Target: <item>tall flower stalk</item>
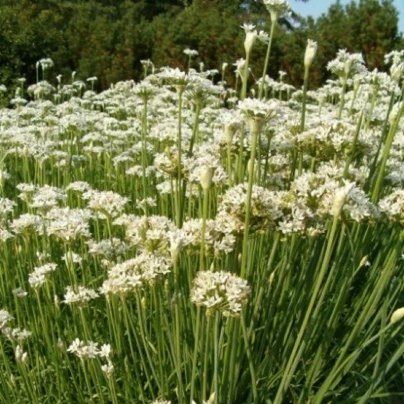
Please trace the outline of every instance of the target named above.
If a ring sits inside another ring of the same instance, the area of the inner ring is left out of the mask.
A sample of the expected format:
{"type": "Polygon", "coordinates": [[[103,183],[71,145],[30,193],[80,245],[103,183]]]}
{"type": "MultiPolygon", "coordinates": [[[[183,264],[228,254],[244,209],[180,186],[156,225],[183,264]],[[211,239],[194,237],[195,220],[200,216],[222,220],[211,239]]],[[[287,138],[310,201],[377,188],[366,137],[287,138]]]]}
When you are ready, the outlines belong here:
{"type": "Polygon", "coordinates": [[[258,98],[262,99],[264,95],[264,88],[265,78],[267,74],[268,67],[271,50],[276,25],[279,17],[286,13],[290,12],[290,7],[287,0],[263,0],[264,4],[269,12],[271,20],[271,26],[269,38],[267,48],[261,80],[260,82],[258,98]]]}
{"type": "Polygon", "coordinates": [[[317,43],[309,39],[306,49],[304,59],[304,80],[303,91],[302,106],[301,119],[300,128],[300,132],[303,132],[305,128],[306,106],[307,96],[307,92],[309,77],[309,71],[317,51],[317,43]]]}

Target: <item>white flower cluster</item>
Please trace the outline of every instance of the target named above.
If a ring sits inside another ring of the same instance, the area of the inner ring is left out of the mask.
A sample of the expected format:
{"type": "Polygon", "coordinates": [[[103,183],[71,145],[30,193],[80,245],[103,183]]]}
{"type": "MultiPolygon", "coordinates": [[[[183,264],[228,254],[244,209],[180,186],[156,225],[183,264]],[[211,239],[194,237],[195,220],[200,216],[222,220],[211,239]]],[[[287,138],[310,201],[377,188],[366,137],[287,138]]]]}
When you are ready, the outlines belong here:
{"type": "Polygon", "coordinates": [[[47,185],[40,187],[32,186],[32,184],[26,184],[29,186],[18,196],[22,199],[27,202],[30,208],[36,208],[45,211],[58,206],[62,202],[66,200],[66,193],[62,190],[56,187],[47,185]]]}
{"type": "Polygon", "coordinates": [[[277,20],[278,17],[282,16],[282,14],[286,13],[290,13],[291,9],[289,4],[287,0],[263,0],[263,2],[267,9],[271,14],[271,18],[273,23],[277,20]]]}
{"type": "Polygon", "coordinates": [[[184,174],[190,183],[195,184],[199,184],[203,175],[204,171],[209,170],[212,172],[211,181],[215,186],[225,185],[228,181],[228,177],[226,172],[220,161],[220,149],[214,147],[214,145],[207,144],[202,147],[200,146],[196,147],[194,151],[193,156],[188,158],[186,156],[183,160],[184,168],[184,174]]]}
{"type": "Polygon", "coordinates": [[[390,194],[385,197],[379,201],[379,207],[380,211],[384,213],[391,221],[400,223],[404,225],[404,190],[400,189],[396,189],[390,194]]]}
{"type": "Polygon", "coordinates": [[[176,231],[176,227],[172,221],[164,216],[157,216],[153,215],[148,217],[144,216],[139,217],[134,215],[126,216],[125,215],[113,221],[116,224],[120,224],[126,226],[126,239],[130,246],[136,246],[142,250],[145,250],[151,252],[158,252],[163,255],[167,253],[170,243],[170,237],[171,233],[176,231]]]}
{"type": "MultiPolygon", "coordinates": [[[[233,251],[236,243],[236,238],[233,232],[235,232],[235,226],[228,222],[228,218],[219,215],[215,220],[210,219],[206,221],[205,240],[205,252],[206,256],[212,256],[219,257],[228,254],[233,251]]],[[[202,219],[189,219],[183,223],[182,232],[182,245],[186,253],[190,255],[200,253],[200,248],[202,237],[202,219]]]]}
{"type": "Polygon", "coordinates": [[[3,327],[5,328],[0,328],[1,332],[9,338],[9,339],[20,342],[24,341],[32,335],[32,332],[29,331],[25,329],[15,328],[3,327]]]}
{"type": "Polygon", "coordinates": [[[3,329],[7,324],[7,323],[13,319],[13,316],[7,311],[3,309],[1,309],[0,312],[0,331],[4,330],[3,329]]]}
{"type": "Polygon", "coordinates": [[[87,238],[91,237],[89,221],[92,216],[90,209],[72,209],[68,207],[64,208],[52,208],[46,215],[46,221],[47,225],[46,229],[48,234],[60,239],[67,241],[71,241],[81,237],[87,238]]]}
{"type": "MultiPolygon", "coordinates": [[[[252,191],[251,202],[250,231],[253,232],[260,230],[265,230],[273,226],[277,220],[281,217],[282,213],[279,208],[279,198],[277,193],[253,184],[252,191]]],[[[248,184],[244,183],[228,189],[223,196],[218,208],[217,220],[220,220],[221,223],[227,222],[227,226],[235,233],[240,233],[244,231],[244,227],[246,212],[246,205],[248,184]]]]}
{"type": "Polygon", "coordinates": [[[386,54],[384,59],[386,64],[387,64],[391,63],[390,72],[392,78],[395,82],[400,83],[404,73],[404,51],[393,51],[387,54],[386,54]]]}
{"type": "Polygon", "coordinates": [[[140,254],[136,257],[122,262],[115,265],[108,271],[108,279],[103,282],[100,292],[106,295],[109,294],[124,295],[135,292],[143,288],[147,285],[152,285],[162,279],[165,275],[171,271],[171,258],[160,256],[145,252],[140,254]]]}
{"type": "Polygon", "coordinates": [[[194,280],[191,292],[191,301],[197,305],[207,308],[207,314],[211,314],[218,310],[226,316],[239,317],[242,307],[248,300],[250,293],[250,288],[247,281],[229,272],[221,271],[216,272],[212,271],[200,271],[194,280]]]}
{"type": "Polygon", "coordinates": [[[89,341],[85,342],[77,338],[70,344],[66,351],[74,354],[79,358],[83,360],[88,359],[103,358],[107,360],[107,363],[101,366],[102,371],[108,376],[112,374],[114,369],[113,365],[111,361],[112,349],[110,344],[104,344],[98,349],[98,342],[89,341]]]}
{"type": "Polygon", "coordinates": [[[66,292],[64,296],[64,304],[73,304],[77,303],[80,307],[86,304],[91,300],[97,298],[99,295],[95,290],[86,288],[82,286],[74,287],[68,286],[66,288],[66,292]]]}
{"type": "Polygon", "coordinates": [[[97,256],[101,256],[110,259],[115,259],[122,256],[129,250],[129,246],[123,241],[115,237],[111,239],[106,239],[98,241],[92,239],[87,242],[89,248],[88,253],[97,256]]]}
{"type": "Polygon", "coordinates": [[[105,218],[109,217],[114,218],[118,217],[124,211],[125,205],[129,202],[129,198],[120,195],[112,191],[100,191],[90,190],[83,193],[83,199],[88,200],[88,208],[97,212],[100,218],[105,218]]]}
{"type": "Polygon", "coordinates": [[[335,59],[331,61],[327,64],[327,69],[333,73],[340,77],[350,77],[356,74],[367,72],[364,64],[363,56],[359,53],[351,54],[344,49],[339,50],[335,59]]]}
{"type": "Polygon", "coordinates": [[[264,101],[254,98],[246,98],[238,102],[237,107],[246,118],[249,119],[259,120],[264,122],[275,116],[278,111],[280,111],[280,105],[277,101],[273,100],[268,101],[264,101]]]}
{"type": "Polygon", "coordinates": [[[46,281],[47,275],[50,273],[55,271],[57,267],[57,264],[53,263],[48,263],[41,266],[34,268],[33,272],[29,274],[29,278],[28,279],[29,283],[32,287],[37,288],[43,285],[46,281]]]}

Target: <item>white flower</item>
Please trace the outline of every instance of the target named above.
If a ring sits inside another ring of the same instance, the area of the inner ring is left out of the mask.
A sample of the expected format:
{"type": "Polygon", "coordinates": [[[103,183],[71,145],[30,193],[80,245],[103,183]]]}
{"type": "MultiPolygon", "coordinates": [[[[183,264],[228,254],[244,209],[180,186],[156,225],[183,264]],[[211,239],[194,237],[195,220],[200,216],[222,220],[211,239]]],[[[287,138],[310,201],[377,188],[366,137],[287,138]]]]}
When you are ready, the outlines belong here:
{"type": "Polygon", "coordinates": [[[64,208],[59,208],[55,207],[47,213],[46,218],[48,220],[47,233],[61,239],[68,241],[70,241],[81,237],[90,238],[89,221],[92,215],[90,210],[86,209],[72,209],[68,207],[64,208]]]}
{"type": "Polygon", "coordinates": [[[23,351],[22,347],[19,345],[17,345],[15,349],[15,357],[18,362],[26,363],[28,360],[28,355],[27,353],[23,351]]]}
{"type": "Polygon", "coordinates": [[[57,267],[57,264],[53,263],[48,263],[38,267],[34,268],[33,272],[29,274],[29,278],[28,280],[31,286],[35,288],[41,286],[46,282],[46,278],[49,273],[55,271],[57,267]]]}
{"type": "Polygon", "coordinates": [[[107,216],[115,218],[124,211],[125,205],[129,202],[129,198],[120,195],[112,191],[101,191],[89,190],[83,194],[83,199],[88,200],[88,207],[93,210],[99,212],[101,218],[105,218],[107,216]]]}
{"type": "Polygon", "coordinates": [[[104,372],[107,377],[109,377],[113,374],[114,370],[114,366],[113,366],[112,362],[108,361],[108,363],[101,366],[101,370],[104,372]]]}
{"type": "Polygon", "coordinates": [[[124,261],[113,266],[108,272],[108,279],[105,281],[99,291],[104,294],[114,294],[123,295],[134,292],[142,288],[146,285],[152,285],[158,281],[170,272],[171,264],[169,257],[158,256],[147,252],[144,252],[134,258],[124,261]]]}
{"type": "Polygon", "coordinates": [[[187,48],[187,49],[184,50],[183,53],[190,57],[197,56],[199,55],[198,51],[187,48]]]}
{"type": "Polygon", "coordinates": [[[20,287],[18,288],[17,288],[13,290],[12,291],[13,295],[20,298],[25,297],[28,293],[20,287]]]}
{"type": "Polygon", "coordinates": [[[328,63],[327,68],[329,70],[340,77],[344,77],[347,78],[353,75],[366,71],[364,64],[363,56],[358,53],[352,54],[348,53],[344,48],[338,51],[336,58],[328,63]]]}
{"type": "Polygon", "coordinates": [[[396,189],[390,194],[385,197],[379,201],[379,207],[382,212],[392,221],[400,223],[404,223],[404,190],[400,189],[396,189]]]}
{"type": "Polygon", "coordinates": [[[67,352],[73,353],[74,354],[78,357],[82,359],[90,359],[98,357],[99,355],[98,343],[89,340],[86,346],[85,342],[80,340],[81,339],[76,338],[67,349],[67,352]]]}
{"type": "Polygon", "coordinates": [[[1,309],[3,310],[0,310],[0,330],[3,329],[8,322],[13,319],[13,316],[9,315],[11,314],[5,310],[1,309]]]}
{"type": "Polygon", "coordinates": [[[244,46],[246,54],[249,55],[251,51],[253,45],[256,39],[258,34],[256,30],[255,29],[255,25],[251,24],[246,24],[245,22],[241,27],[243,28],[246,34],[246,37],[244,42],[244,46]]]}
{"type": "Polygon", "coordinates": [[[271,15],[271,19],[272,23],[277,22],[275,21],[279,18],[278,17],[285,13],[289,13],[291,9],[289,4],[287,0],[263,0],[264,4],[271,15]]]}
{"type": "Polygon", "coordinates": [[[197,305],[206,307],[209,314],[217,310],[221,311],[226,316],[231,316],[236,317],[240,315],[242,306],[247,302],[250,291],[247,281],[229,272],[221,271],[217,272],[209,271],[200,271],[194,280],[191,292],[191,301],[197,305]]]}
{"type": "Polygon", "coordinates": [[[97,292],[91,289],[86,288],[82,286],[77,286],[79,287],[74,289],[74,288],[70,286],[66,287],[66,292],[64,298],[64,303],[66,304],[70,304],[77,303],[82,306],[83,305],[87,303],[91,300],[96,298],[99,296],[97,292]],[[76,289],[77,291],[74,290],[76,289]]]}
{"type": "Polygon", "coordinates": [[[112,349],[110,344],[103,344],[101,347],[99,352],[99,356],[104,358],[108,358],[110,357],[112,353],[112,349]]]}

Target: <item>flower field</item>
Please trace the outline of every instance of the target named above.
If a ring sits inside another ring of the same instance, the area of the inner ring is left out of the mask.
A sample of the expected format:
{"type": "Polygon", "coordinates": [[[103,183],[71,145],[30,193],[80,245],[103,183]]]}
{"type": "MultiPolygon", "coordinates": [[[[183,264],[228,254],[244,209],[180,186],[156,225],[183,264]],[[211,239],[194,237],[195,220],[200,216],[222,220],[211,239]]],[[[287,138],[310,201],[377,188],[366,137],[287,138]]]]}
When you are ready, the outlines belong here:
{"type": "MultiPolygon", "coordinates": [[[[145,60],[145,80],[121,82],[98,94],[89,88],[96,78],[89,79],[88,85],[75,79],[65,85],[59,76],[57,88],[43,79],[52,63],[47,58],[37,63],[38,82],[26,88],[23,80],[9,107],[0,109],[0,403],[173,403],[217,404],[348,403],[399,403],[404,401],[404,138],[403,101],[404,51],[385,56],[390,74],[367,70],[361,56],[341,50],[327,66],[334,78],[315,91],[309,91],[310,67],[318,45],[310,40],[302,66],[305,80],[301,91],[266,76],[252,84],[247,62],[256,39],[268,44],[267,64],[274,30],[268,36],[246,23],[245,58],[236,63],[237,85],[233,90],[226,85],[227,68],[197,71],[192,68],[193,51],[187,50],[191,67],[185,72],[168,67],[157,69],[145,60]]],[[[277,21],[285,2],[266,0],[272,20],[277,21]]]]}

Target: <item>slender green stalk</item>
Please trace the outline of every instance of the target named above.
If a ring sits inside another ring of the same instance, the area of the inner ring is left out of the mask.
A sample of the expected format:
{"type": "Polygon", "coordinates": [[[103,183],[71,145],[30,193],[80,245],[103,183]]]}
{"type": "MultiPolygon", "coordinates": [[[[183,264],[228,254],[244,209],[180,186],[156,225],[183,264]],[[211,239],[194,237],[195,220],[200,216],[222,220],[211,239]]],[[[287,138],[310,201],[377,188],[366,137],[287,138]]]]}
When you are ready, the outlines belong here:
{"type": "Polygon", "coordinates": [[[201,324],[201,316],[200,307],[197,307],[196,320],[197,318],[194,340],[194,347],[192,363],[191,385],[190,392],[190,400],[191,404],[194,399],[195,391],[196,372],[198,360],[198,352],[200,328],[201,327],[200,322],[201,324]]]}
{"type": "Polygon", "coordinates": [[[345,96],[347,85],[348,80],[348,76],[346,75],[345,75],[342,80],[343,80],[343,83],[340,95],[340,99],[338,112],[337,119],[341,119],[345,101],[345,96]]]}
{"type": "Polygon", "coordinates": [[[269,61],[274,34],[276,25],[276,21],[272,20],[271,28],[270,32],[269,41],[267,47],[266,55],[264,63],[263,71],[260,84],[259,91],[259,99],[262,99],[264,94],[264,87],[265,79],[267,72],[269,61]]]}
{"type": "Polygon", "coordinates": [[[381,162],[378,171],[376,180],[373,189],[371,197],[372,202],[377,202],[380,193],[382,189],[387,162],[394,139],[398,130],[399,124],[404,112],[404,102],[403,102],[392,124],[388,133],[385,145],[383,150],[381,162]]]}
{"type": "Polygon", "coordinates": [[[248,360],[251,378],[251,385],[253,397],[253,401],[255,404],[258,400],[257,383],[252,355],[247,330],[245,323],[244,317],[245,316],[241,315],[240,319],[243,336],[246,352],[248,360]]]}
{"type": "Polygon", "coordinates": [[[200,255],[199,266],[201,270],[205,270],[205,264],[206,260],[205,253],[206,229],[206,223],[208,218],[209,196],[209,189],[204,189],[203,192],[203,212],[202,219],[201,238],[200,255]]]}
{"type": "Polygon", "coordinates": [[[214,336],[214,377],[213,375],[214,383],[214,391],[215,397],[214,402],[215,404],[219,404],[219,336],[220,316],[219,318],[220,313],[218,311],[215,313],[214,336]]]}
{"type": "Polygon", "coordinates": [[[334,246],[334,240],[337,233],[338,221],[339,220],[336,215],[333,220],[331,229],[329,233],[327,244],[326,252],[320,268],[318,276],[315,282],[309,305],[306,312],[303,322],[301,326],[292,351],[286,366],[281,382],[274,400],[274,404],[282,404],[285,392],[289,386],[298,363],[299,362],[305,346],[307,342],[303,342],[303,338],[309,323],[316,300],[331,259],[333,246],[334,246]]]}
{"type": "Polygon", "coordinates": [[[177,143],[178,163],[177,170],[177,185],[176,189],[177,197],[177,202],[176,223],[179,228],[183,227],[182,226],[182,217],[183,201],[181,189],[182,189],[182,97],[183,91],[181,88],[178,92],[178,120],[177,143]]]}
{"type": "Polygon", "coordinates": [[[249,73],[249,59],[250,55],[251,54],[247,53],[245,63],[243,68],[242,85],[240,96],[240,99],[245,99],[247,94],[247,89],[249,73]]]}
{"type": "Polygon", "coordinates": [[[251,205],[252,191],[254,179],[255,159],[257,144],[257,140],[259,135],[259,131],[252,131],[251,152],[249,170],[248,186],[246,199],[245,212],[244,232],[243,236],[242,253],[240,276],[245,279],[247,273],[248,242],[250,229],[251,205]]]}
{"type": "Polygon", "coordinates": [[[307,96],[308,83],[309,75],[309,66],[306,66],[304,72],[304,76],[303,95],[302,102],[301,117],[300,128],[300,132],[303,132],[305,129],[306,108],[307,96]]]}

